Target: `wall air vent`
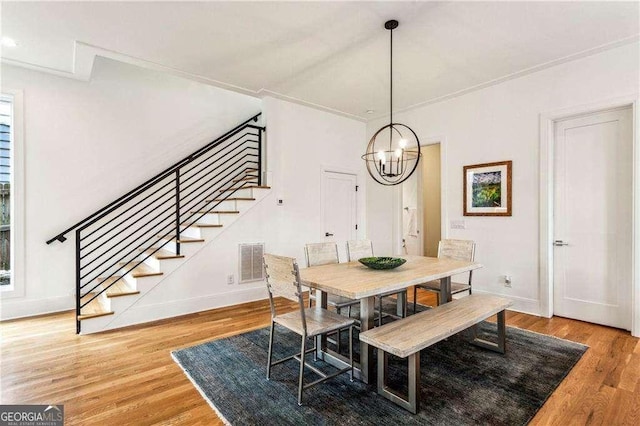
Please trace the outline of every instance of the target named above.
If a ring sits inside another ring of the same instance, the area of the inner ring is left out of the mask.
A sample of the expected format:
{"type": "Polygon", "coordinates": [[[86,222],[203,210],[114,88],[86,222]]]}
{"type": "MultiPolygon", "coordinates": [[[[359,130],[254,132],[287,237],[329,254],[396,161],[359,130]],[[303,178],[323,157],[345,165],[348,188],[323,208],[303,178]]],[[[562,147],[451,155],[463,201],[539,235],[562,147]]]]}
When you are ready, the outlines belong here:
{"type": "Polygon", "coordinates": [[[264,249],[264,243],[241,243],[239,246],[239,282],[240,284],[264,279],[263,257],[264,249]]]}

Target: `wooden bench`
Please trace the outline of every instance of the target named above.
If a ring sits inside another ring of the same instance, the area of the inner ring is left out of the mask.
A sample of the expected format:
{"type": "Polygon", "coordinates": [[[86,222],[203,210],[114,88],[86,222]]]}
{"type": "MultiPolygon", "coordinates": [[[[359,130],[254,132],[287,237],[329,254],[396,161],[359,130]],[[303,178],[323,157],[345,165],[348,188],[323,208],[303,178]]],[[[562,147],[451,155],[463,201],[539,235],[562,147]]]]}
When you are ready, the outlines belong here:
{"type": "Polygon", "coordinates": [[[428,347],[463,330],[471,329],[471,343],[501,353],[505,353],[505,310],[513,302],[502,297],[472,294],[468,296],[367,331],[360,334],[361,341],[378,348],[378,366],[377,393],[415,414],[419,409],[420,359],[420,350],[428,347]],[[406,397],[387,386],[387,375],[388,353],[403,358],[408,358],[408,393],[406,397]],[[488,318],[497,313],[498,338],[496,343],[477,338],[477,324],[488,318]]]}

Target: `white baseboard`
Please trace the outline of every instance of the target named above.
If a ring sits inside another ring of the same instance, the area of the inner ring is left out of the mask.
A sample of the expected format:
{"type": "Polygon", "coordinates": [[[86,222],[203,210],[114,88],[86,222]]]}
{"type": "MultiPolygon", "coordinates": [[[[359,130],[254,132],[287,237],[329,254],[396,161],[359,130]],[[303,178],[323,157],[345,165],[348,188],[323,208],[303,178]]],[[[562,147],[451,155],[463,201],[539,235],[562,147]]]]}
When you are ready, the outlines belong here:
{"type": "Polygon", "coordinates": [[[538,316],[542,316],[540,308],[540,301],[536,299],[525,298],[521,297],[502,294],[479,290],[474,287],[473,289],[473,293],[484,294],[490,294],[498,296],[504,297],[513,301],[513,305],[508,308],[508,310],[514,311],[531,315],[538,316]]]}
{"type": "Polygon", "coordinates": [[[1,301],[0,316],[0,320],[6,320],[33,316],[71,310],[75,309],[75,301],[73,296],[60,296],[56,297],[39,299],[4,299],[1,301]]]}
{"type": "Polygon", "coordinates": [[[238,290],[219,294],[215,294],[199,297],[175,300],[150,305],[134,306],[116,317],[110,322],[99,330],[92,330],[87,320],[87,328],[83,322],[83,334],[150,322],[223,307],[265,299],[268,297],[266,286],[262,286],[238,290]]]}

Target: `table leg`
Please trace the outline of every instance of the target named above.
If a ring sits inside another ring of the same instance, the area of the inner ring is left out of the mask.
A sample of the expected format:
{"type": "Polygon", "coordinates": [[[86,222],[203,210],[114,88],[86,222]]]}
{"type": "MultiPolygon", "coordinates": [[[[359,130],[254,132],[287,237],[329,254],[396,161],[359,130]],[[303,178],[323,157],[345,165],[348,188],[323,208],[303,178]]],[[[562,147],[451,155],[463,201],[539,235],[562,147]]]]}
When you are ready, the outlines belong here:
{"type": "Polygon", "coordinates": [[[451,277],[449,276],[450,277],[441,278],[440,283],[441,281],[440,302],[441,304],[450,302],[452,300],[451,287],[451,277]]]}
{"type": "MultiPolygon", "coordinates": [[[[327,347],[327,337],[325,333],[320,335],[316,336],[316,357],[324,360],[323,353],[327,347]]],[[[327,293],[323,291],[316,290],[316,309],[327,309],[327,293]]]]}
{"type": "Polygon", "coordinates": [[[406,291],[397,294],[397,309],[396,313],[398,317],[402,318],[406,317],[407,297],[407,293],[406,291]]]}
{"type": "MultiPolygon", "coordinates": [[[[375,366],[373,362],[373,356],[374,348],[360,340],[360,365],[361,375],[360,379],[365,383],[370,383],[370,381],[373,377],[375,366]]],[[[375,319],[375,296],[364,298],[360,300],[360,309],[361,333],[373,328],[375,319]]]]}

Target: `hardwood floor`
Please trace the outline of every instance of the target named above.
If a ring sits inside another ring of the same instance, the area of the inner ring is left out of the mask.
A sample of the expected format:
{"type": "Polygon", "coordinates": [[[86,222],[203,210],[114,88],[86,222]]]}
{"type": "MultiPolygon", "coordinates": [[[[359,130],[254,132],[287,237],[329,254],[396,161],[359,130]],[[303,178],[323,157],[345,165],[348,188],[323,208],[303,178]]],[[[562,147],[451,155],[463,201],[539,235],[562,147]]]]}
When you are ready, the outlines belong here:
{"type": "MultiPolygon", "coordinates": [[[[171,351],[268,325],[270,316],[268,301],[250,303],[93,335],[77,336],[72,312],[0,323],[1,340],[0,369],[1,404],[65,404],[66,425],[125,425],[166,424],[187,425],[194,424],[213,425],[222,423],[170,356],[171,351]]],[[[601,424],[612,425],[640,425],[640,341],[624,331],[558,317],[547,319],[508,311],[507,318],[508,325],[587,344],[590,348],[532,421],[533,425],[601,424]]],[[[434,303],[432,293],[419,292],[421,302],[434,303]]],[[[293,302],[278,301],[281,306],[294,309],[293,302]]]]}

